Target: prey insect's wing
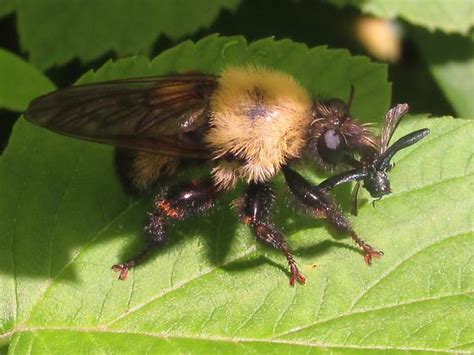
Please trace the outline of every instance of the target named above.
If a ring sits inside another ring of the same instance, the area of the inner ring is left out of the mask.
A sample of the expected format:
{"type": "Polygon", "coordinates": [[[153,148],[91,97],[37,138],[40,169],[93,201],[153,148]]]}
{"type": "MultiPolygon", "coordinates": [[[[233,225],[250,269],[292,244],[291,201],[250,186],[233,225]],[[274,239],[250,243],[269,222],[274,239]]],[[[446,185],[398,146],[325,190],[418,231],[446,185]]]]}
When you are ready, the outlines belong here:
{"type": "Polygon", "coordinates": [[[387,149],[390,141],[402,117],[408,112],[409,108],[408,104],[399,104],[388,111],[386,115],[384,125],[383,125],[380,137],[380,154],[384,153],[387,149]]]}
{"type": "Polygon", "coordinates": [[[83,139],[129,149],[147,151],[152,153],[193,158],[206,158],[209,154],[199,138],[199,132],[208,124],[209,106],[209,99],[217,85],[217,76],[201,74],[184,74],[176,75],[111,81],[94,84],[76,86],[60,90],[37,98],[31,102],[25,114],[28,120],[38,125],[59,133],[83,139]]]}

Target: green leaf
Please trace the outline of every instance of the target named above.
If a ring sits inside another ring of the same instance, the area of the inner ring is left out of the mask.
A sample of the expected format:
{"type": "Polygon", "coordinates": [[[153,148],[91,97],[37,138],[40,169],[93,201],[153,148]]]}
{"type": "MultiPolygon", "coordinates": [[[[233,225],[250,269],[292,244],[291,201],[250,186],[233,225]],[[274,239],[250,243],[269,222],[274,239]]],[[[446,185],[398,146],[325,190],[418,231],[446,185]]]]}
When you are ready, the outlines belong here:
{"type": "Polygon", "coordinates": [[[25,110],[29,101],[41,94],[54,89],[54,85],[37,69],[17,56],[7,51],[0,48],[0,108],[5,108],[14,111],[21,111],[25,110]]]}
{"type": "MultiPolygon", "coordinates": [[[[115,177],[111,148],[53,134],[21,120],[15,127],[9,146],[0,160],[0,293],[0,342],[10,342],[10,353],[40,352],[61,353],[72,350],[90,353],[127,351],[133,343],[133,352],[275,352],[315,351],[330,348],[336,351],[391,350],[440,350],[471,351],[474,340],[472,322],[473,265],[470,261],[473,241],[472,196],[473,148],[471,142],[474,126],[471,121],[417,117],[401,123],[397,136],[427,126],[433,131],[429,137],[396,157],[396,166],[391,173],[394,194],[378,202],[375,209],[367,203],[352,222],[362,237],[385,252],[385,256],[369,269],[349,240],[334,240],[323,225],[307,217],[300,217],[282,202],[276,220],[286,233],[309,284],[289,288],[286,261],[283,256],[256,244],[248,228],[238,222],[227,204],[242,191],[226,196],[213,214],[177,224],[170,232],[168,245],[143,266],[132,271],[127,282],[118,281],[110,266],[137,252],[142,246],[142,227],[153,198],[128,198],[115,177]]],[[[211,37],[194,44],[187,42],[162,54],[150,63],[141,57],[107,64],[96,73],[85,74],[82,83],[126,76],[151,75],[195,69],[217,72],[226,65],[251,64],[266,65],[290,72],[312,92],[346,98],[350,82],[356,85],[355,109],[362,115],[380,118],[388,103],[389,87],[386,82],[386,68],[361,57],[350,57],[347,52],[319,47],[308,50],[305,46],[288,41],[263,40],[249,45],[240,37],[223,38],[211,37]]],[[[282,179],[277,179],[279,201],[284,201],[282,179]]]]}
{"type": "Polygon", "coordinates": [[[15,7],[15,0],[0,0],[0,18],[9,14],[14,11],[15,7]]]}
{"type": "Polygon", "coordinates": [[[118,0],[111,2],[107,0],[84,1],[80,0],[68,0],[66,5],[63,0],[18,0],[18,26],[22,48],[28,52],[33,63],[43,69],[56,65],[63,64],[77,56],[83,61],[89,61],[97,58],[112,50],[121,56],[148,52],[156,38],[163,34],[175,40],[210,25],[221,9],[234,10],[240,2],[239,0],[144,0],[138,1],[118,0]]]}
{"type": "Polygon", "coordinates": [[[413,24],[425,27],[430,30],[439,29],[446,32],[455,32],[464,34],[468,34],[470,28],[474,25],[473,4],[472,0],[452,0],[448,1],[442,0],[434,0],[428,1],[424,0],[412,1],[405,0],[401,1],[389,0],[368,0],[364,1],[356,0],[328,0],[332,3],[338,6],[351,5],[359,8],[364,12],[380,17],[390,19],[400,17],[413,24]]]}
{"type": "Polygon", "coordinates": [[[439,32],[429,33],[421,29],[412,29],[411,33],[419,48],[424,59],[438,84],[453,107],[460,116],[468,118],[474,118],[474,102],[473,98],[474,88],[474,41],[470,38],[457,35],[447,35],[439,32]]]}

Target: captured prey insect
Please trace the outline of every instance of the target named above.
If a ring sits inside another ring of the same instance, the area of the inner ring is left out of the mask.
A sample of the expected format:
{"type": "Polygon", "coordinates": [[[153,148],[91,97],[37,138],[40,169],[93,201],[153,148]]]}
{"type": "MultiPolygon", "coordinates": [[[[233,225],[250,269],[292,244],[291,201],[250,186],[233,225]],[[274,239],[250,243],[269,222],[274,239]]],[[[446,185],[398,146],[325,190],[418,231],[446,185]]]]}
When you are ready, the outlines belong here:
{"type": "Polygon", "coordinates": [[[357,194],[360,182],[363,182],[363,186],[370,194],[373,198],[380,199],[384,196],[391,193],[390,181],[387,174],[392,168],[391,160],[397,152],[414,144],[425,137],[430,133],[429,129],[421,129],[410,133],[402,137],[389,147],[389,143],[402,117],[408,113],[409,108],[408,104],[398,104],[387,112],[379,140],[377,151],[373,155],[369,155],[362,159],[356,168],[334,176],[322,182],[319,186],[327,190],[332,190],[335,186],[353,181],[358,181],[355,187],[354,200],[355,205],[352,209],[357,210],[357,194]]]}
{"type": "MultiPolygon", "coordinates": [[[[332,187],[347,181],[366,179],[365,187],[374,191],[384,188],[382,182],[388,183],[388,177],[377,180],[370,175],[372,171],[384,173],[388,170],[389,155],[401,149],[395,145],[385,150],[383,138],[380,142],[367,127],[356,120],[349,111],[353,93],[347,104],[340,99],[316,100],[291,76],[283,72],[265,68],[230,66],[217,75],[190,73],[146,78],[118,80],[66,88],[40,97],[32,101],[25,115],[33,123],[59,133],[95,142],[109,144],[127,150],[126,169],[122,169],[126,179],[138,190],[150,190],[164,176],[175,174],[184,158],[206,162],[211,168],[211,177],[172,186],[154,200],[154,208],[144,229],[149,243],[140,254],[126,262],[112,266],[121,279],[126,279],[130,268],[145,261],[153,251],[165,243],[168,227],[173,220],[183,220],[191,216],[202,214],[214,207],[219,196],[232,188],[240,181],[248,184],[245,196],[234,204],[238,209],[240,219],[250,226],[258,240],[281,251],[286,257],[290,268],[290,284],[305,283],[305,278],[298,268],[290,248],[283,235],[272,220],[272,206],[276,197],[270,180],[282,170],[289,190],[310,214],[317,218],[325,218],[338,230],[349,235],[363,249],[365,262],[370,265],[372,257],[379,257],[381,253],[362,240],[353,230],[349,221],[337,206],[328,192],[332,187]],[[330,179],[321,186],[310,183],[289,166],[304,157],[308,158],[320,169],[348,166],[357,170],[360,175],[339,175],[337,179],[330,179]]],[[[388,124],[393,132],[396,125],[388,124]]]]}

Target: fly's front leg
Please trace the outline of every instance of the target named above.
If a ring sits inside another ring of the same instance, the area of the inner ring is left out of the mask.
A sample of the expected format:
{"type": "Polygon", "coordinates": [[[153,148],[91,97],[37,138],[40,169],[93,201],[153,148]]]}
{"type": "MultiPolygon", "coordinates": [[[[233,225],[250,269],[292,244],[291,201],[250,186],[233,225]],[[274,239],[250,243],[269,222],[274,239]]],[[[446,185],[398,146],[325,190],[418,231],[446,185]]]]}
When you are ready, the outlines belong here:
{"type": "Polygon", "coordinates": [[[201,214],[215,206],[217,192],[211,180],[193,180],[193,181],[170,188],[163,196],[159,197],[155,200],[155,211],[149,214],[149,220],[144,229],[147,236],[147,246],[141,253],[129,260],[121,264],[114,265],[112,269],[119,273],[119,277],[122,281],[127,278],[129,269],[147,260],[155,249],[163,245],[166,239],[166,230],[170,220],[183,220],[194,215],[201,214]]]}
{"type": "Polygon", "coordinates": [[[248,188],[244,199],[240,201],[240,217],[243,222],[251,226],[258,240],[280,251],[286,256],[290,269],[291,276],[290,279],[290,285],[294,285],[297,281],[304,284],[306,280],[304,276],[299,270],[293,256],[290,248],[283,235],[271,221],[271,211],[275,196],[273,190],[268,184],[260,183],[251,183],[248,188]]]}
{"type": "Polygon", "coordinates": [[[348,234],[364,252],[364,260],[370,266],[373,258],[380,258],[383,254],[364,241],[356,234],[347,218],[337,206],[334,201],[328,193],[328,190],[317,185],[311,184],[299,174],[286,166],[283,170],[285,178],[291,192],[302,205],[307,209],[312,212],[315,217],[327,219],[338,231],[348,234]]]}

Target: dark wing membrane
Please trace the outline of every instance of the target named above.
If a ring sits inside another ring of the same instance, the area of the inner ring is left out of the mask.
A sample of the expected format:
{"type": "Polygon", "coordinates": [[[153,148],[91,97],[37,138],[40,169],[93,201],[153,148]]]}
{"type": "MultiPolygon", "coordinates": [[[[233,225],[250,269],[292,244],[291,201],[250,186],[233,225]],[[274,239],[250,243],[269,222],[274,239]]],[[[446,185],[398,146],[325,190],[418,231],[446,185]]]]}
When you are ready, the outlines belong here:
{"type": "Polygon", "coordinates": [[[409,108],[408,104],[400,104],[390,109],[387,113],[385,119],[384,125],[383,125],[380,137],[380,153],[385,152],[388,147],[390,141],[402,117],[408,112],[409,108]]]}
{"type": "Polygon", "coordinates": [[[108,144],[129,149],[136,149],[154,153],[193,158],[205,158],[209,155],[205,146],[196,138],[190,140],[190,136],[208,123],[209,98],[217,86],[217,76],[198,74],[183,74],[167,76],[109,81],[101,83],[77,86],[59,90],[37,98],[31,102],[25,114],[28,120],[38,125],[59,133],[96,142],[108,144]]]}

